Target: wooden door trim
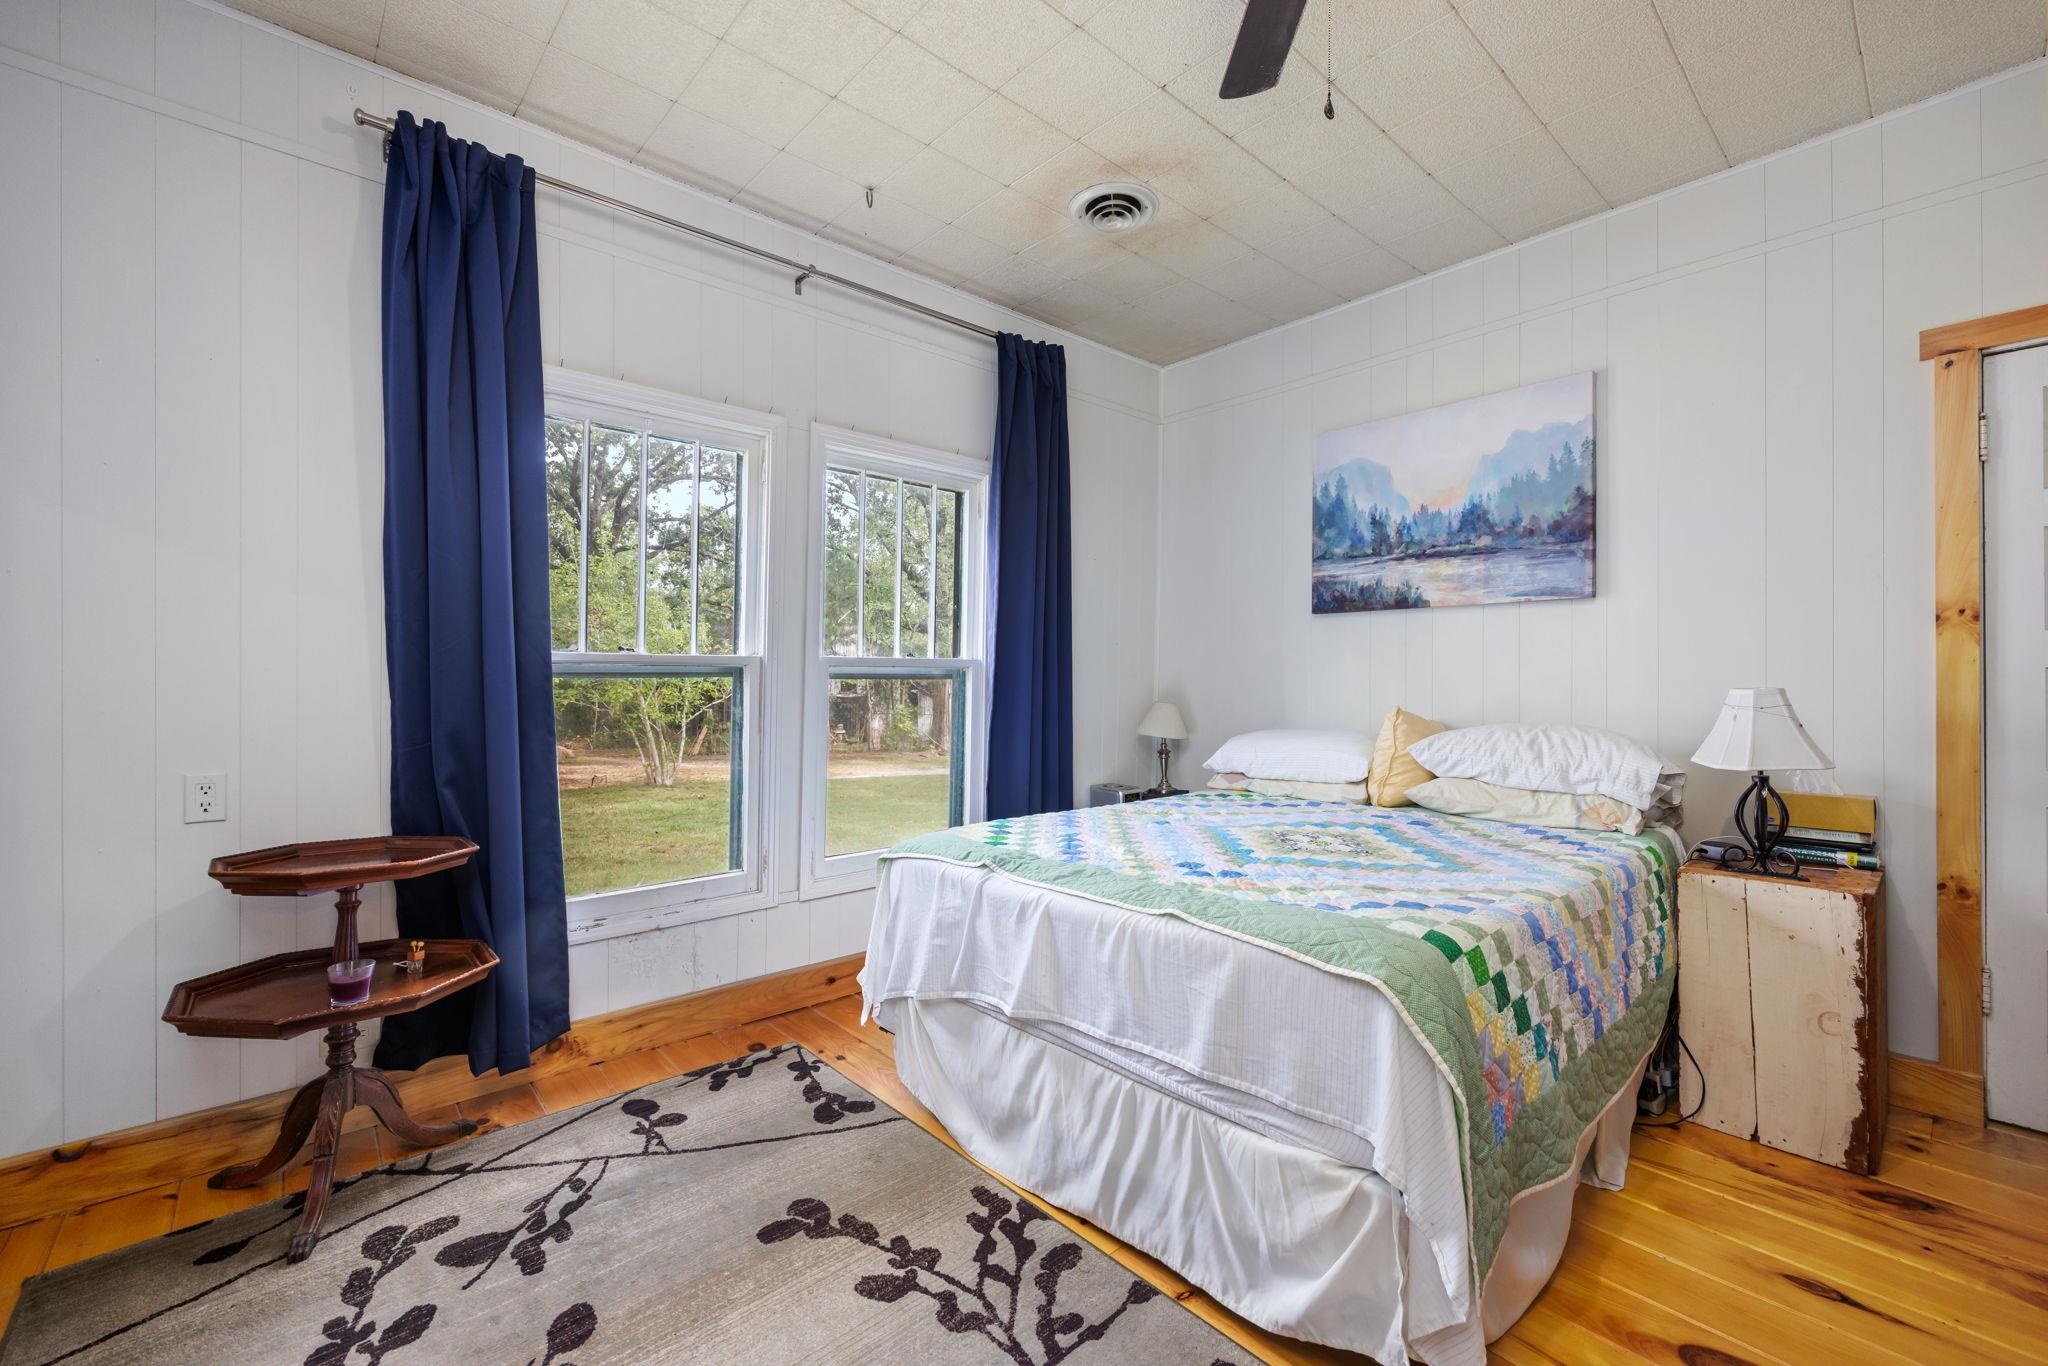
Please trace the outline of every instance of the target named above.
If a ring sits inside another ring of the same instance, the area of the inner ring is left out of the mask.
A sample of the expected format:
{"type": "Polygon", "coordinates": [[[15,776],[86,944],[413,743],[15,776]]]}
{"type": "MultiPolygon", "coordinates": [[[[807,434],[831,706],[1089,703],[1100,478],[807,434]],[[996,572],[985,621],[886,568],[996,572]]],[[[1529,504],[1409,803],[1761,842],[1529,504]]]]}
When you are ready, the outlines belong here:
{"type": "Polygon", "coordinates": [[[1938,1060],[1952,1111],[1983,1116],[1984,1026],[1982,1013],[1984,820],[1983,763],[1984,739],[1983,607],[1984,585],[1983,462],[1980,451],[1983,351],[2048,336],[2048,304],[1929,329],[1920,333],[1920,359],[1933,361],[1935,492],[1935,738],[1938,1060]]]}

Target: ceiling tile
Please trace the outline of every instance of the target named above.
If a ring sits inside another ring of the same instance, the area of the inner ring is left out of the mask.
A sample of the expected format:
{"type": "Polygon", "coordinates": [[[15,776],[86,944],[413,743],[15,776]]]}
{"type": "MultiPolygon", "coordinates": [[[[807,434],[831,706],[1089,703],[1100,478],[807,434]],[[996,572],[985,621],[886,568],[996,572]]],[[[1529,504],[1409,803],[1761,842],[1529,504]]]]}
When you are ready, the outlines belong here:
{"type": "Polygon", "coordinates": [[[502,109],[516,108],[541,61],[543,45],[530,36],[449,0],[419,0],[389,8],[378,41],[378,60],[396,70],[438,83],[502,109]]]}
{"type": "Polygon", "coordinates": [[[1417,276],[1420,271],[1384,248],[1374,245],[1364,251],[1303,273],[1305,277],[1347,299],[1357,299],[1417,276]]]}
{"type": "Polygon", "coordinates": [[[1129,301],[1141,298],[1173,283],[1183,277],[1155,262],[1129,253],[1076,279],[1113,297],[1129,301]]]}
{"type": "Polygon", "coordinates": [[[990,96],[933,142],[934,147],[987,173],[1003,183],[1013,181],[1066,147],[1070,139],[1050,125],[999,94],[990,96]]]}
{"type": "Polygon", "coordinates": [[[1451,101],[1389,130],[1389,136],[1425,169],[1433,171],[1467,159],[1538,126],[1538,118],[1508,79],[1496,73],[1482,84],[1451,101]]]}
{"type": "Polygon", "coordinates": [[[1745,35],[1759,31],[1794,6],[1832,5],[1836,0],[1661,0],[1657,7],[1659,16],[1680,62],[1687,62],[1714,48],[1743,41],[1745,35]]]}
{"type": "Polygon", "coordinates": [[[943,227],[899,258],[902,263],[945,282],[956,282],[990,267],[1007,255],[1002,249],[954,226],[943,227]]]}
{"type": "Polygon", "coordinates": [[[1123,306],[1121,301],[1078,279],[1071,279],[1033,300],[1032,312],[1062,326],[1070,327],[1123,306]]]}
{"type": "Polygon", "coordinates": [[[1378,130],[1369,127],[1347,131],[1349,151],[1306,174],[1290,177],[1294,184],[1343,219],[1358,224],[1375,213],[1389,194],[1399,193],[1429,178],[1400,147],[1378,130]]]}
{"type": "Polygon", "coordinates": [[[1574,168],[1571,160],[1548,129],[1538,128],[1437,173],[1436,178],[1463,203],[1473,208],[1512,197],[1530,183],[1561,177],[1574,168]]]}
{"type": "Polygon", "coordinates": [[[1695,54],[1684,63],[1693,92],[1711,120],[1715,112],[1771,98],[1786,87],[1858,57],[1856,23],[1849,0],[1831,0],[1827,3],[1790,5],[1769,23],[1737,41],[1695,54]]]}
{"type": "Polygon", "coordinates": [[[1505,239],[1470,210],[1461,207],[1439,222],[1386,242],[1386,249],[1421,273],[1434,271],[1505,245],[1505,239]]]}
{"type": "Polygon", "coordinates": [[[918,245],[945,226],[937,219],[899,201],[878,197],[874,206],[869,207],[863,198],[857,199],[824,229],[824,236],[892,260],[918,245]]]}
{"type": "Polygon", "coordinates": [[[1611,91],[1678,64],[1655,9],[1645,2],[1621,12],[1605,23],[1576,34],[1531,56],[1502,59],[1506,74],[1537,115],[1548,122],[1595,101],[1611,91]]]}
{"type": "Polygon", "coordinates": [[[1264,329],[1271,321],[1268,316],[1251,306],[1229,299],[1200,282],[1182,280],[1146,297],[1144,303],[1147,309],[1185,327],[1201,329],[1219,329],[1225,336],[1240,336],[1264,329]]]}
{"type": "Polygon", "coordinates": [[[1296,181],[1351,149],[1360,138],[1377,138],[1379,134],[1362,112],[1340,91],[1333,96],[1334,120],[1324,115],[1324,92],[1319,89],[1308,98],[1279,108],[1270,116],[1237,134],[1234,140],[1283,178],[1296,181]]]}
{"type": "Polygon", "coordinates": [[[1002,86],[1002,93],[1024,108],[1075,138],[1137,103],[1154,89],[1145,78],[1083,30],[1074,29],[1002,86]]]}
{"type": "Polygon", "coordinates": [[[668,112],[635,159],[676,178],[730,198],[776,156],[775,148],[698,112],[676,104],[668,112]]]}
{"type": "Polygon", "coordinates": [[[1174,78],[1165,87],[1177,100],[1225,134],[1233,136],[1274,116],[1277,111],[1313,98],[1319,110],[1326,86],[1319,69],[1294,57],[1285,62],[1276,86],[1255,95],[1227,100],[1218,95],[1231,50],[1224,45],[1174,78]]]}
{"type": "Polygon", "coordinates": [[[716,46],[716,38],[643,0],[570,0],[552,37],[552,46],[673,100],[679,95],[716,46]]]}
{"type": "Polygon", "coordinates": [[[1318,224],[1268,245],[1263,253],[1296,272],[1307,274],[1361,254],[1376,246],[1362,232],[1332,215],[1318,224]]]}
{"type": "Polygon", "coordinates": [[[1256,249],[1328,220],[1329,211],[1292,185],[1278,181],[1272,188],[1217,211],[1210,222],[1256,249]]]}
{"type": "Polygon", "coordinates": [[[1235,3],[1189,3],[1185,0],[1113,0],[1086,21],[1085,28],[1125,61],[1138,69],[1156,85],[1165,86],[1187,69],[1234,40],[1241,12],[1235,3]]]}
{"type": "Polygon", "coordinates": [[[1214,224],[1190,217],[1181,222],[1165,226],[1151,225],[1131,236],[1127,244],[1130,250],[1182,275],[1198,276],[1246,255],[1247,245],[1214,224]]]}
{"type": "Polygon", "coordinates": [[[750,54],[727,44],[720,44],[680,96],[681,104],[738,128],[775,147],[783,147],[827,105],[829,97],[750,54]]]}
{"type": "Polygon", "coordinates": [[[1613,153],[1579,157],[1575,161],[1610,204],[1619,206],[1728,167],[1729,160],[1702,117],[1654,139],[1645,139],[1613,153]]]}
{"type": "Polygon", "coordinates": [[[1064,213],[1074,195],[1083,189],[1108,181],[1131,180],[1127,170],[1077,141],[1069,144],[1014,181],[1010,187],[1064,213]]]}
{"type": "Polygon", "coordinates": [[[1013,253],[1022,252],[1029,246],[1069,226],[1078,226],[1063,214],[1009,189],[1003,189],[955,219],[955,224],[1013,253]]]}
{"type": "Polygon", "coordinates": [[[845,85],[838,98],[923,142],[930,142],[986,98],[989,92],[982,85],[900,35],[892,40],[845,85]]]}
{"type": "Polygon", "coordinates": [[[1333,64],[1339,75],[1395,46],[1451,13],[1450,0],[1336,0],[1333,13],[1328,5],[1310,5],[1295,33],[1292,56],[1318,72],[1327,72],[1333,64]]]}
{"type": "Polygon", "coordinates": [[[667,99],[552,47],[546,49],[518,110],[520,114],[604,150],[629,158],[641,149],[672,106],[667,99]]]}
{"type": "Polygon", "coordinates": [[[1747,161],[1871,116],[1861,57],[1853,57],[1755,100],[1709,113],[1708,121],[1731,162],[1747,161]]]}
{"type": "Polygon", "coordinates": [[[843,0],[752,0],[723,35],[727,41],[827,94],[835,94],[888,42],[889,30],[843,0]]]}
{"type": "MultiPolygon", "coordinates": [[[[236,7],[280,26],[318,38],[312,29],[348,39],[356,46],[376,49],[387,0],[236,0],[236,7]]],[[[53,4],[49,10],[53,15],[58,7],[53,4]]],[[[544,40],[545,34],[530,35],[544,40]]]]}
{"type": "Polygon", "coordinates": [[[1105,157],[1127,168],[1134,178],[1174,198],[1202,217],[1236,201],[1278,185],[1278,178],[1253,157],[1163,91],[1154,91],[1147,100],[1086,134],[1081,141],[1105,157]]]}
{"type": "Polygon", "coordinates": [[[892,30],[898,30],[924,7],[926,0],[852,0],[855,6],[892,30]]]}
{"type": "Polygon", "coordinates": [[[1702,139],[1710,145],[1714,140],[1682,71],[1670,70],[1627,87],[1597,103],[1573,112],[1549,125],[1554,137],[1605,193],[1608,188],[1593,167],[1612,173],[1624,167],[1629,151],[1646,143],[1697,147],[1702,139]]]}
{"type": "Polygon", "coordinates": [[[928,148],[919,153],[878,187],[878,197],[897,197],[913,206],[946,222],[952,222],[1003,187],[994,179],[934,149],[928,148]]]}
{"type": "Polygon", "coordinates": [[[748,0],[650,0],[656,5],[676,17],[684,19],[716,36],[723,36],[746,6],[748,0]]]}
{"type": "Polygon", "coordinates": [[[1199,282],[1206,284],[1229,299],[1249,306],[1269,316],[1292,318],[1332,306],[1342,300],[1336,292],[1301,276],[1269,257],[1255,252],[1199,278],[1199,282]]]}
{"type": "Polygon", "coordinates": [[[990,88],[999,88],[1072,31],[1072,24],[1040,0],[931,0],[903,25],[902,34],[990,88]]]}
{"type": "Polygon", "coordinates": [[[1856,0],[1856,13],[1872,108],[1880,114],[1972,80],[2041,57],[2044,50],[2044,8],[2039,0],[1973,0],[1958,4],[1936,4],[1926,0],[1856,0]]]}
{"type": "Polygon", "coordinates": [[[1034,299],[1068,282],[1063,276],[1021,255],[1009,255],[965,281],[964,288],[1003,303],[1015,304],[1034,299]]]}
{"type": "Polygon", "coordinates": [[[835,99],[789,142],[787,150],[813,163],[838,172],[865,187],[876,185],[922,150],[918,141],[835,99]]]}
{"type": "Polygon", "coordinates": [[[1586,177],[1575,165],[1559,176],[1518,186],[1512,192],[1477,209],[1480,217],[1509,241],[1519,241],[1608,208],[1608,204],[1586,177]]]}
{"type": "Polygon", "coordinates": [[[1431,24],[1390,49],[1337,78],[1337,85],[1382,129],[1400,124],[1480,84],[1497,72],[1496,64],[1455,14],[1431,24]]]}
{"type": "Polygon", "coordinates": [[[828,169],[819,167],[785,151],[779,154],[747,184],[736,201],[812,231],[839,217],[861,199],[861,187],[851,180],[828,169]]]}
{"type": "Polygon", "coordinates": [[[1026,248],[1021,255],[1069,279],[1110,263],[1127,254],[1122,247],[1120,235],[1106,234],[1085,225],[1066,219],[1058,230],[1026,248]]]}
{"type": "Polygon", "coordinates": [[[1629,10],[1642,6],[1646,0],[1458,0],[1458,12],[1485,48],[1503,67],[1512,61],[1530,58],[1578,35],[1597,28],[1629,10]]]}
{"type": "Polygon", "coordinates": [[[564,0],[496,0],[492,3],[478,5],[477,0],[469,0],[475,7],[483,9],[493,17],[523,33],[543,41],[551,39],[564,8],[564,0]]]}

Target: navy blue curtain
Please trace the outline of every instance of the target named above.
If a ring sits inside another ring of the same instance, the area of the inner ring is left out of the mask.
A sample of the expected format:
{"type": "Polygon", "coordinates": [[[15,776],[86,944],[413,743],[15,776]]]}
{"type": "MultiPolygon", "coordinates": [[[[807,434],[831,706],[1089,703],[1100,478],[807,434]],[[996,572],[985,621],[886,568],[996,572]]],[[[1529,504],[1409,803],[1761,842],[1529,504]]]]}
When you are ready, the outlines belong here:
{"type": "Polygon", "coordinates": [[[487,941],[501,961],[482,985],[417,1012],[387,1019],[375,1059],[381,1067],[409,1068],[448,1053],[467,1053],[472,1072],[516,1070],[568,1027],[568,953],[555,760],[544,482],[544,412],[533,173],[518,157],[500,157],[401,111],[389,147],[384,214],[382,303],[386,464],[384,543],[385,607],[392,730],[392,822],[395,833],[465,835],[480,851],[464,869],[398,884],[398,923],[406,937],[465,937],[487,941]]]}
{"type": "Polygon", "coordinates": [[[997,340],[998,411],[990,489],[988,670],[990,682],[987,816],[997,818],[1069,808],[1073,800],[1073,743],[1069,445],[1063,348],[1004,333],[997,340]]]}

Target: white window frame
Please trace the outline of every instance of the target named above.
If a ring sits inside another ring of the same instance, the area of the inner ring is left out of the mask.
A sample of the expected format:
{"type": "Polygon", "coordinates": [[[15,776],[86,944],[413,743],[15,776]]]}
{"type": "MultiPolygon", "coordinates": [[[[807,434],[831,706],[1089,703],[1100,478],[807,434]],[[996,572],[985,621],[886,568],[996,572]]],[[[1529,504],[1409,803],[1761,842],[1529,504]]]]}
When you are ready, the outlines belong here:
{"type": "Polygon", "coordinates": [[[809,539],[810,570],[807,581],[800,894],[805,900],[873,888],[877,875],[877,850],[833,856],[825,854],[826,779],[830,750],[828,680],[835,669],[920,676],[958,670],[964,681],[964,696],[955,699],[959,720],[963,820],[979,822],[985,810],[986,692],[984,628],[988,461],[816,423],[811,428],[809,539]],[[824,637],[825,579],[824,526],[827,471],[836,465],[960,492],[960,622],[955,648],[971,647],[970,652],[945,659],[826,655],[824,637]]]}
{"type": "MultiPolygon", "coordinates": [[[[741,866],[733,871],[647,886],[578,895],[568,899],[569,942],[578,944],[763,909],[774,901],[770,778],[775,728],[768,713],[773,697],[766,602],[770,586],[770,503],[774,468],[787,441],[786,422],[778,416],[548,365],[544,370],[547,414],[682,437],[702,437],[742,451],[739,598],[733,655],[653,655],[628,652],[553,651],[552,663],[575,663],[583,674],[605,669],[656,672],[678,668],[739,669],[735,762],[741,780],[741,866]]],[[[646,526],[643,487],[641,529],[644,559],[646,526]]]]}

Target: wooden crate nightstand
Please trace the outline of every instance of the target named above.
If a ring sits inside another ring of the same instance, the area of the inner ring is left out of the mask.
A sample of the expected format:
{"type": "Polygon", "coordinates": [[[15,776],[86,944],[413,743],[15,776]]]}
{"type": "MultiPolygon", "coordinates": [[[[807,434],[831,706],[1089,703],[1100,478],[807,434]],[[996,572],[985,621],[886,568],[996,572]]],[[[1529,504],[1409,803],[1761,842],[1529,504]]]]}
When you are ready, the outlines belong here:
{"type": "Polygon", "coordinates": [[[1880,872],[1806,867],[1804,882],[1765,877],[1694,861],[1680,868],[1678,891],[1680,1030],[1699,1065],[1681,1067],[1681,1111],[1715,1129],[1862,1174],[1874,1173],[1882,1151],[1887,1105],[1886,978],[1880,872]]]}

